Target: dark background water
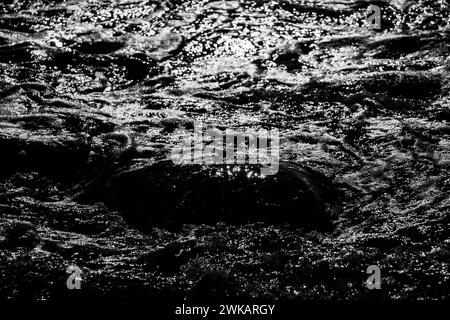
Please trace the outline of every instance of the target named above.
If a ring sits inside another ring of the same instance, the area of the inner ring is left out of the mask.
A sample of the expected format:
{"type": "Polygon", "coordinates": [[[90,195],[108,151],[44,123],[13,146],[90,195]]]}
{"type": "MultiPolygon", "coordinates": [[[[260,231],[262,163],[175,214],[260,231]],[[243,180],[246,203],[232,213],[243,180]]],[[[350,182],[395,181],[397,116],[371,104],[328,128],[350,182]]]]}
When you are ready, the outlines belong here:
{"type": "Polygon", "coordinates": [[[450,157],[449,118],[449,1],[372,1],[382,9],[381,29],[375,30],[365,25],[369,1],[126,1],[7,1],[0,4],[0,299],[52,300],[70,298],[187,297],[190,302],[212,297],[221,302],[231,297],[283,300],[328,299],[444,299],[449,297],[449,174],[450,157]],[[191,129],[195,120],[209,126],[242,130],[279,129],[284,175],[258,183],[239,176],[224,186],[197,167],[178,168],[166,160],[179,138],[176,129],[191,129]],[[74,264],[82,269],[82,290],[68,290],[66,268],[74,264]],[[367,266],[378,265],[382,271],[382,290],[367,290],[367,266]],[[289,216],[282,222],[261,211],[269,205],[289,216]],[[327,229],[310,223],[317,211],[326,216],[327,229]],[[256,187],[259,204],[252,207],[256,187]],[[229,211],[243,219],[228,219],[229,211]]]}

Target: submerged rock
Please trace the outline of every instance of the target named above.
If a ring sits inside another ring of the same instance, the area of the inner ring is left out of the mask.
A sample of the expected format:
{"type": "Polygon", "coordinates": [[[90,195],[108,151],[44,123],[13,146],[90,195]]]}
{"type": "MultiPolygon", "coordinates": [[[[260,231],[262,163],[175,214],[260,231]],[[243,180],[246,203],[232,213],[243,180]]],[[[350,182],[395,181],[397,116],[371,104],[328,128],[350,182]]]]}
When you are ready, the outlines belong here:
{"type": "Polygon", "coordinates": [[[19,170],[26,169],[36,170],[43,173],[63,178],[72,177],[87,160],[89,153],[89,145],[85,138],[71,134],[59,135],[51,135],[48,131],[40,130],[31,132],[16,125],[5,123],[0,123],[0,147],[2,151],[2,157],[0,160],[0,176],[7,175],[19,170]]]}
{"type": "Polygon", "coordinates": [[[281,163],[277,174],[264,177],[259,174],[259,168],[248,165],[235,166],[227,165],[208,166],[194,165],[175,165],[167,160],[148,166],[125,170],[116,174],[109,180],[102,193],[105,202],[108,206],[120,210],[128,221],[141,229],[147,229],[157,225],[174,225],[186,223],[197,223],[212,224],[222,221],[239,224],[251,221],[261,221],[271,223],[286,223],[307,228],[326,230],[330,228],[330,218],[327,213],[326,204],[333,193],[330,180],[324,176],[305,167],[288,163],[281,163]]]}
{"type": "Polygon", "coordinates": [[[8,220],[0,222],[0,248],[5,249],[12,249],[17,247],[32,248],[36,246],[39,241],[39,236],[34,225],[30,223],[16,220],[8,220]]]}
{"type": "Polygon", "coordinates": [[[124,47],[125,43],[118,41],[94,41],[90,42],[84,42],[80,44],[77,48],[80,52],[90,54],[106,54],[111,53],[120,49],[124,47]]]}

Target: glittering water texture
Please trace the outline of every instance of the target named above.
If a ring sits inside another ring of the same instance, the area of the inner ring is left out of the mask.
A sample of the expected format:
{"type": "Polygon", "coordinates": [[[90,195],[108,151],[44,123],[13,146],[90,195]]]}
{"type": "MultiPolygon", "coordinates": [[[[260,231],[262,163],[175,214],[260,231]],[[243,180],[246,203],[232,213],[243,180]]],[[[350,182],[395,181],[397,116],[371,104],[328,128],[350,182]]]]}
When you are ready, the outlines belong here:
{"type": "Polygon", "coordinates": [[[207,298],[223,302],[232,297],[285,300],[324,299],[441,299],[449,297],[449,216],[450,116],[449,2],[444,0],[376,1],[382,10],[381,30],[370,29],[365,22],[370,1],[344,0],[291,1],[121,0],[21,1],[5,0],[0,5],[0,299],[47,300],[85,298],[109,298],[130,299],[162,296],[197,301],[207,298]],[[279,129],[282,173],[262,180],[254,168],[237,166],[234,173],[224,167],[212,169],[194,165],[177,167],[168,160],[172,149],[180,138],[177,130],[192,130],[195,121],[202,121],[205,126],[238,130],[279,129]],[[82,269],[83,279],[81,292],[66,290],[66,268],[74,263],[82,269]],[[379,265],[382,271],[382,290],[368,290],[365,285],[368,265],[379,265]]]}

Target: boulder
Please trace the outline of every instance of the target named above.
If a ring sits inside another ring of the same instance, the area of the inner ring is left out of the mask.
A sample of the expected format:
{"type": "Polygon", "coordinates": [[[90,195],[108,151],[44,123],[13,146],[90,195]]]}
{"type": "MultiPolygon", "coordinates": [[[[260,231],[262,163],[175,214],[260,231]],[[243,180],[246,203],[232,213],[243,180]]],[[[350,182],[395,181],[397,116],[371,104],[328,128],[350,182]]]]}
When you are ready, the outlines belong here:
{"type": "Polygon", "coordinates": [[[35,170],[43,173],[47,175],[65,179],[73,177],[76,173],[86,162],[88,158],[90,147],[86,139],[77,135],[66,133],[65,134],[53,135],[47,130],[40,130],[32,131],[24,129],[19,126],[5,123],[0,123],[0,148],[2,151],[2,155],[0,159],[0,176],[5,176],[20,170],[35,170]]]}
{"type": "Polygon", "coordinates": [[[111,177],[101,192],[101,196],[107,205],[122,212],[128,221],[140,229],[148,229],[156,225],[199,224],[214,224],[221,221],[238,224],[261,221],[276,224],[286,223],[310,229],[328,230],[330,226],[330,219],[325,205],[332,200],[333,189],[330,179],[306,167],[289,163],[280,163],[279,170],[274,176],[259,176],[259,169],[254,165],[216,165],[212,166],[198,165],[175,165],[168,160],[153,164],[120,171],[111,177]]]}

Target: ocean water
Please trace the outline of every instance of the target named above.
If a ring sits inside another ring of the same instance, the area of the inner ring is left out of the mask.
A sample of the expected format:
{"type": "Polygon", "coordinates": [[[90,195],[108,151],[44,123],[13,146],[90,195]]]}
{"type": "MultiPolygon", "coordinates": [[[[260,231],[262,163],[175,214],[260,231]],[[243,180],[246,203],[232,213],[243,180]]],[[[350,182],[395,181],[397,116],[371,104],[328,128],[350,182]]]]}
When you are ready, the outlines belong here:
{"type": "Polygon", "coordinates": [[[243,297],[265,299],[448,299],[450,129],[449,0],[375,1],[380,11],[380,25],[371,24],[370,1],[276,1],[254,0],[230,1],[83,0],[61,1],[6,1],[0,4],[0,275],[0,299],[52,300],[70,298],[126,298],[166,296],[191,299],[243,297]],[[177,130],[191,130],[199,121],[206,127],[238,131],[278,130],[282,173],[261,181],[240,175],[229,178],[211,176],[210,169],[195,165],[180,168],[170,162],[170,154],[180,137],[177,130]],[[370,291],[365,287],[366,267],[378,264],[383,274],[382,290],[370,291]],[[75,264],[83,271],[82,290],[66,290],[67,267],[75,264]],[[319,211],[321,224],[310,223],[319,211]]]}

